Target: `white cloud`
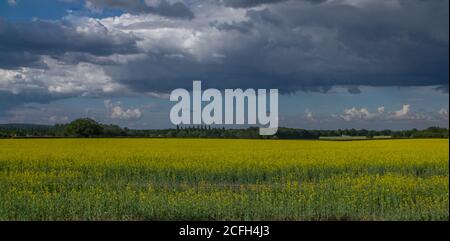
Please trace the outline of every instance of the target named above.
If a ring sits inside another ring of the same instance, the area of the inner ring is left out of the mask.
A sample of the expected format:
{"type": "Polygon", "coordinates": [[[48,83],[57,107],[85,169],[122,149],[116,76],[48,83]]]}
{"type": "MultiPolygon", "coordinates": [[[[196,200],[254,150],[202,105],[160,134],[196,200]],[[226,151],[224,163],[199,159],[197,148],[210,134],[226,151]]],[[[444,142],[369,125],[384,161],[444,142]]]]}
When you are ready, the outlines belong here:
{"type": "Polygon", "coordinates": [[[411,111],[411,106],[408,104],[404,104],[406,105],[403,105],[402,109],[395,111],[392,114],[391,112],[390,118],[395,119],[410,119],[412,118],[411,111]]]}
{"type": "Polygon", "coordinates": [[[108,75],[104,72],[103,67],[94,64],[81,62],[73,65],[62,63],[59,61],[45,56],[41,59],[47,64],[48,69],[40,69],[24,67],[14,70],[10,70],[0,69],[0,89],[15,94],[27,93],[28,94],[34,93],[42,95],[75,96],[81,95],[86,96],[106,95],[119,92],[123,92],[127,88],[116,82],[108,75]]]}
{"type": "Polygon", "coordinates": [[[363,108],[357,109],[356,107],[352,107],[352,108],[344,110],[344,114],[340,116],[344,119],[344,120],[349,121],[357,119],[362,120],[368,120],[373,119],[378,116],[384,112],[384,107],[379,107],[378,110],[380,112],[376,113],[373,113],[369,112],[367,108],[363,108]]]}
{"type": "MultiPolygon", "coordinates": [[[[410,104],[404,104],[401,109],[389,112],[386,111],[384,106],[377,107],[377,112],[371,112],[365,107],[359,109],[355,107],[350,108],[343,111],[344,113],[338,116],[340,118],[346,121],[363,120],[421,120],[425,120],[432,121],[436,117],[436,113],[426,113],[412,112],[410,104]]],[[[444,116],[444,119],[446,114],[445,109],[439,111],[440,116],[444,116]]],[[[448,119],[448,112],[447,117],[448,119]]]]}
{"type": "Polygon", "coordinates": [[[381,0],[383,1],[377,0],[332,0],[328,2],[335,3],[339,3],[349,5],[360,8],[371,7],[376,6],[380,6],[392,9],[397,9],[401,7],[401,3],[397,0],[381,0]]]}
{"type": "Polygon", "coordinates": [[[8,4],[12,6],[15,6],[17,4],[17,0],[8,0],[8,4]]]}
{"type": "Polygon", "coordinates": [[[164,99],[168,100],[170,99],[170,95],[169,93],[155,92],[147,92],[146,94],[149,96],[154,97],[160,99],[164,99]]]}
{"type": "MultiPolygon", "coordinates": [[[[243,37],[230,32],[223,32],[210,25],[210,21],[226,20],[228,22],[236,22],[248,20],[245,10],[231,9],[226,9],[214,6],[214,10],[220,11],[220,15],[214,12],[215,16],[210,16],[209,9],[207,9],[194,19],[188,22],[178,19],[169,19],[154,15],[134,15],[126,13],[116,17],[111,17],[97,20],[108,29],[118,31],[135,35],[139,40],[137,44],[142,51],[148,54],[155,54],[166,53],[166,57],[174,57],[183,58],[186,56],[192,57],[201,62],[214,62],[225,57],[222,52],[231,47],[236,47],[236,39],[243,37]]],[[[239,40],[243,43],[243,39],[239,40]]]]}
{"type": "Polygon", "coordinates": [[[441,109],[440,109],[438,113],[439,113],[440,116],[444,119],[448,120],[449,118],[449,114],[448,110],[447,110],[443,108],[441,109]]]}
{"type": "Polygon", "coordinates": [[[315,120],[313,112],[308,109],[305,110],[306,119],[310,121],[314,121],[315,120]]]}
{"type": "Polygon", "coordinates": [[[142,115],[142,113],[140,109],[139,108],[135,108],[125,109],[121,106],[120,102],[115,105],[111,100],[105,100],[104,103],[106,108],[109,110],[110,114],[109,113],[110,118],[114,119],[135,120],[140,119],[142,115]]]}
{"type": "Polygon", "coordinates": [[[67,116],[50,116],[49,119],[52,123],[67,123],[69,121],[69,117],[67,116]]]}

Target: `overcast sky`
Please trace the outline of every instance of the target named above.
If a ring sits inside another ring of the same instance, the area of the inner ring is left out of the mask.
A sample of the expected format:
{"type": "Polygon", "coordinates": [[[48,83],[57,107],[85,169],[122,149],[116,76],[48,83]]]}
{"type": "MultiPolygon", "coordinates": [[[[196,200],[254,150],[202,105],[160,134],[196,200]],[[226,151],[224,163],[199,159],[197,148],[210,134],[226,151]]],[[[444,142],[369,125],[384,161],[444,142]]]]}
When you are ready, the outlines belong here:
{"type": "Polygon", "coordinates": [[[0,0],[0,123],[34,123],[47,124],[64,123],[79,117],[90,117],[105,123],[112,123],[133,128],[170,128],[169,111],[173,103],[168,100],[168,93],[175,88],[192,88],[192,80],[202,80],[203,88],[278,88],[282,94],[279,101],[281,126],[321,129],[350,128],[383,129],[424,128],[430,126],[448,127],[449,39],[449,0],[189,0],[185,1],[171,0],[0,0]]]}

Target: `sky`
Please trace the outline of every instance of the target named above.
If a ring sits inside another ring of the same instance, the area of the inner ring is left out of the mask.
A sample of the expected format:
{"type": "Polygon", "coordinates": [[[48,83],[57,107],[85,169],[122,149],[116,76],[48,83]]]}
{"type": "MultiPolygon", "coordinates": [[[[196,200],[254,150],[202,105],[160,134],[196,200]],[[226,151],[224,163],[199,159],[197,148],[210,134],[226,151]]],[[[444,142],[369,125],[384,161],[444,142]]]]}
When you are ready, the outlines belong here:
{"type": "Polygon", "coordinates": [[[280,90],[279,105],[280,126],[310,129],[362,128],[369,129],[407,129],[434,126],[448,127],[449,93],[449,0],[443,0],[165,0],[0,0],[0,123],[23,123],[50,124],[67,123],[77,118],[88,117],[103,123],[117,124],[123,127],[151,129],[173,127],[169,118],[170,109],[175,104],[169,100],[169,93],[176,88],[192,89],[192,80],[202,80],[202,88],[216,88],[222,90],[228,88],[276,88],[280,90]]]}

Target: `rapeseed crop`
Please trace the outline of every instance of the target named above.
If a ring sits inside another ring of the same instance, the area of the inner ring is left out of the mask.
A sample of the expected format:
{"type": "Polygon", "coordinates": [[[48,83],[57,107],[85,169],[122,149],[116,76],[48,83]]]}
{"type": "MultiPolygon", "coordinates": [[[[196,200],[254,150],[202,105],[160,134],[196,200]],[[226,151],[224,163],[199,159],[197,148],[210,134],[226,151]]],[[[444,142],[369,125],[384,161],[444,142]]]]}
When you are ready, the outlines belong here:
{"type": "Polygon", "coordinates": [[[331,142],[327,141],[172,139],[2,139],[0,143],[0,220],[449,220],[449,155],[448,140],[439,139],[331,142]]]}

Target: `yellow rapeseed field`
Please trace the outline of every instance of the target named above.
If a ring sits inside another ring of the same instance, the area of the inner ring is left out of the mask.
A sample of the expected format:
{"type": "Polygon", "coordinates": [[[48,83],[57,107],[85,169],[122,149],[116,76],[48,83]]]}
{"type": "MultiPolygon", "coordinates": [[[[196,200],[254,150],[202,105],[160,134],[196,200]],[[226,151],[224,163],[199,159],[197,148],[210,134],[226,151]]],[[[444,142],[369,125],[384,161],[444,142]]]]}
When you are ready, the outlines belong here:
{"type": "Polygon", "coordinates": [[[202,139],[2,139],[0,143],[0,220],[449,220],[449,141],[444,139],[351,141],[347,142],[283,140],[224,140],[202,139]]]}

